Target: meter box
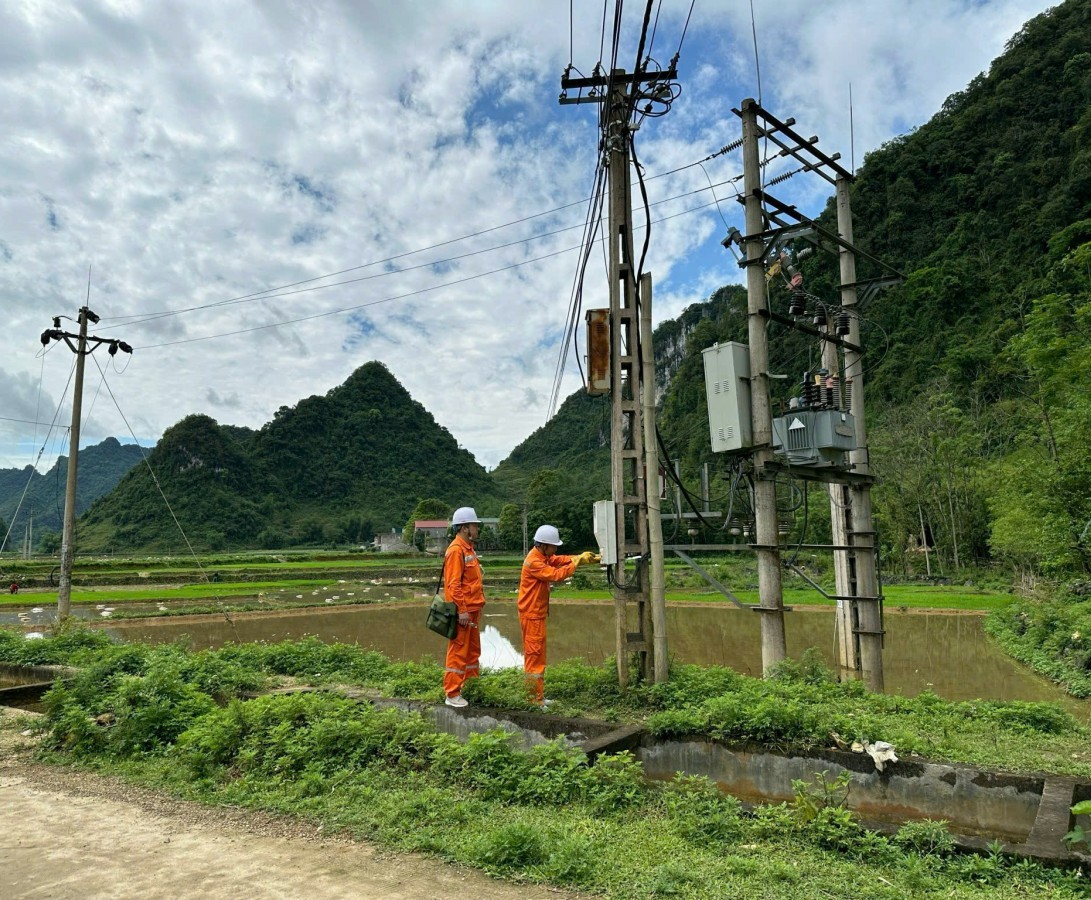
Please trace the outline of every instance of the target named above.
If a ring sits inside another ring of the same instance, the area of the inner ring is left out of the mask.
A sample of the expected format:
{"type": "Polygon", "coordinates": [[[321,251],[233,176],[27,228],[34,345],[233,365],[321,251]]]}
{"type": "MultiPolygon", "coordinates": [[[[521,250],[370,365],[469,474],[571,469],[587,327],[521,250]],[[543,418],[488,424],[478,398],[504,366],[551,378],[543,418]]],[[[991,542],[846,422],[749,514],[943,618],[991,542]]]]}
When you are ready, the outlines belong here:
{"type": "Polygon", "coordinates": [[[607,565],[617,564],[617,535],[616,506],[613,500],[600,500],[593,503],[593,529],[601,557],[602,564],[607,565]]]}
{"type": "Polygon", "coordinates": [[[713,452],[736,452],[753,447],[752,435],[749,349],[747,345],[737,342],[716,343],[703,351],[703,356],[711,445],[713,452]]]}
{"type": "Polygon", "coordinates": [[[856,448],[856,436],[854,418],[851,414],[838,410],[818,410],[800,409],[772,421],[774,452],[792,465],[817,467],[821,466],[840,467],[846,464],[845,453],[856,448]]]}

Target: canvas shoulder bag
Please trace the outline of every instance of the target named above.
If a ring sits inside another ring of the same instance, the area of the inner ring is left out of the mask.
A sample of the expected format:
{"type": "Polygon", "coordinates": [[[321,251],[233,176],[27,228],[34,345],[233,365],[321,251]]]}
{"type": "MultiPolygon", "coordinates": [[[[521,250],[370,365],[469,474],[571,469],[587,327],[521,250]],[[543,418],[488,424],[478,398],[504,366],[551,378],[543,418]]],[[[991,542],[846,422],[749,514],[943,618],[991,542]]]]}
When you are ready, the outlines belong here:
{"type": "Polygon", "coordinates": [[[441,566],[436,588],[426,618],[426,628],[450,640],[457,636],[459,614],[456,603],[446,601],[443,586],[444,562],[441,566]]]}

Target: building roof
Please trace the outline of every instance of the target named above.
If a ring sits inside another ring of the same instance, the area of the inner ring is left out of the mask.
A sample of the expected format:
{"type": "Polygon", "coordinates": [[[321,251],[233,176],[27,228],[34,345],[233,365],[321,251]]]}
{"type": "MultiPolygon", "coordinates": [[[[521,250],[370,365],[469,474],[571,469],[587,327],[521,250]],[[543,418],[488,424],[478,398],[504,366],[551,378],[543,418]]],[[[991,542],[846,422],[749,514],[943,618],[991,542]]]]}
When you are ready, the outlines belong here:
{"type": "Polygon", "coordinates": [[[428,529],[441,528],[446,529],[449,524],[447,520],[416,520],[413,526],[417,529],[428,529]]]}

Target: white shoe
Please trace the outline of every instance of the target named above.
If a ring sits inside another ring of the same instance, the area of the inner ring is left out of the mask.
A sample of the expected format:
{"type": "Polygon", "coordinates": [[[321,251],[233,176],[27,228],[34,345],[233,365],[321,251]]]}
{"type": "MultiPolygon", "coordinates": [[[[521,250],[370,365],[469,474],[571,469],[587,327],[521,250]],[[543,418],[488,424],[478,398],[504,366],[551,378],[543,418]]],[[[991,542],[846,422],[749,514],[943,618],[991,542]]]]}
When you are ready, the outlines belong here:
{"type": "Polygon", "coordinates": [[[553,705],[554,701],[551,699],[543,699],[540,704],[543,709],[553,705]]]}
{"type": "Polygon", "coordinates": [[[463,708],[469,705],[467,701],[459,695],[452,696],[445,697],[445,704],[450,707],[459,708],[463,708]]]}

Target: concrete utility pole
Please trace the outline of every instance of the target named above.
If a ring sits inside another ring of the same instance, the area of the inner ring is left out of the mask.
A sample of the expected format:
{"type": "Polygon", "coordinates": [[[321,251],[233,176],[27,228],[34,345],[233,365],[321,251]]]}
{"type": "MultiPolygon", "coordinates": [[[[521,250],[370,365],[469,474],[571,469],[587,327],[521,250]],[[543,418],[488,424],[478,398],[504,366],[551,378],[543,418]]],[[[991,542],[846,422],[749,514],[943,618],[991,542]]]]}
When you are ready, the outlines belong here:
{"type": "MultiPolygon", "coordinates": [[[[859,645],[859,667],[866,687],[880,693],[884,687],[882,659],[883,633],[880,606],[880,596],[876,563],[877,546],[871,506],[870,485],[867,481],[856,481],[841,491],[849,499],[843,510],[848,522],[846,529],[854,572],[852,591],[857,609],[859,645]]],[[[848,344],[845,349],[845,379],[851,381],[850,411],[854,418],[856,431],[855,449],[849,452],[849,462],[858,476],[870,476],[867,436],[864,415],[864,380],[858,315],[850,314],[848,344]]],[[[842,307],[853,313],[857,303],[855,254],[851,248],[853,236],[849,183],[847,178],[839,177],[836,183],[838,232],[843,242],[839,254],[842,307]]]]}
{"type": "Polygon", "coordinates": [[[759,589],[759,606],[755,608],[761,617],[762,668],[765,673],[787,657],[786,645],[775,481],[763,472],[764,466],[773,460],[772,439],[772,420],[769,390],[767,320],[763,314],[767,308],[766,281],[762,259],[765,248],[761,235],[765,227],[762,204],[758,139],[757,104],[753,99],[746,99],[741,106],[743,146],[748,316],[752,429],[755,449],[753,457],[755,475],[754,490],[755,542],[753,546],[757,554],[759,589]]]}
{"type": "Polygon", "coordinates": [[[614,505],[617,561],[608,568],[614,588],[617,673],[620,687],[629,685],[629,656],[636,654],[642,679],[664,681],[667,677],[667,649],[663,583],[662,536],[657,494],[654,500],[649,485],[658,485],[658,455],[655,450],[654,399],[654,372],[651,335],[651,281],[645,275],[637,285],[638,260],[634,256],[631,216],[632,203],[630,177],[631,139],[630,123],[635,96],[643,85],[672,81],[676,76],[673,65],[666,71],[628,73],[620,68],[588,78],[572,78],[568,69],[562,79],[561,103],[604,103],[602,148],[609,177],[609,392],[611,396],[611,494],[614,505]],[[568,97],[570,89],[579,92],[577,97],[568,97]],[[636,562],[627,572],[627,560],[636,562]]]}
{"type": "Polygon", "coordinates": [[[793,129],[795,119],[779,120],[750,98],[732,111],[741,119],[745,190],[746,236],[732,228],[722,243],[729,249],[736,241],[744,247],[747,272],[750,378],[756,541],[752,546],[758,556],[764,670],[785,657],[778,526],[775,505],[775,480],[778,475],[830,484],[833,544],[798,544],[802,548],[834,551],[837,595],[832,598],[793,564],[793,570],[838,605],[838,647],[841,666],[854,673],[859,670],[871,690],[882,690],[882,612],[876,553],[877,543],[871,512],[868,461],[857,292],[861,291],[864,305],[877,290],[905,280],[901,272],[853,245],[849,190],[853,175],[837,162],[841,154],[828,155],[817,148],[818,137],[804,137],[793,129]],[[767,325],[773,322],[819,339],[828,380],[820,386],[811,380],[793,408],[822,413],[839,412],[842,424],[853,415],[854,433],[829,425],[849,443],[808,430],[798,418],[790,424],[787,444],[802,441],[802,446],[778,448],[783,460],[772,452],[767,325]],[[785,316],[768,303],[765,270],[771,254],[794,239],[837,253],[840,262],[841,310],[831,323],[824,305],[817,297],[812,324],[800,321],[806,311],[801,274],[787,264],[792,300],[785,316]],[[838,232],[773,197],[761,182],[758,138],[802,164],[798,169],[774,177],[771,185],[803,172],[815,173],[837,189],[838,232]],[[855,261],[859,256],[887,273],[861,282],[856,279],[855,261]],[[845,396],[836,394],[837,383],[850,390],[846,411],[845,396]],[[833,448],[848,457],[818,455],[833,448]],[[843,379],[837,350],[844,350],[843,379]],[[791,438],[791,429],[805,429],[791,438]]]}
{"type": "Polygon", "coordinates": [[[659,460],[655,420],[656,393],[652,333],[652,277],[647,273],[642,276],[640,287],[641,306],[640,311],[642,374],[643,419],[645,448],[645,486],[647,498],[650,563],[650,593],[653,645],[654,681],[660,683],[668,679],[668,659],[662,524],[659,487],[658,482],[659,460]]]}
{"type": "Polygon", "coordinates": [[[45,330],[41,336],[41,345],[46,346],[53,340],[63,340],[76,354],[76,365],[70,437],[70,454],[68,462],[62,536],[61,557],[58,596],[58,620],[68,619],[70,612],[71,574],[74,556],[74,534],[79,446],[85,357],[103,344],[108,344],[110,356],[115,355],[118,349],[131,354],[132,347],[121,340],[100,338],[88,335],[88,322],[97,323],[100,318],[86,306],[80,309],[78,316],[79,330],[78,335],[60,331],[60,317],[54,317],[54,328],[45,330]]]}

